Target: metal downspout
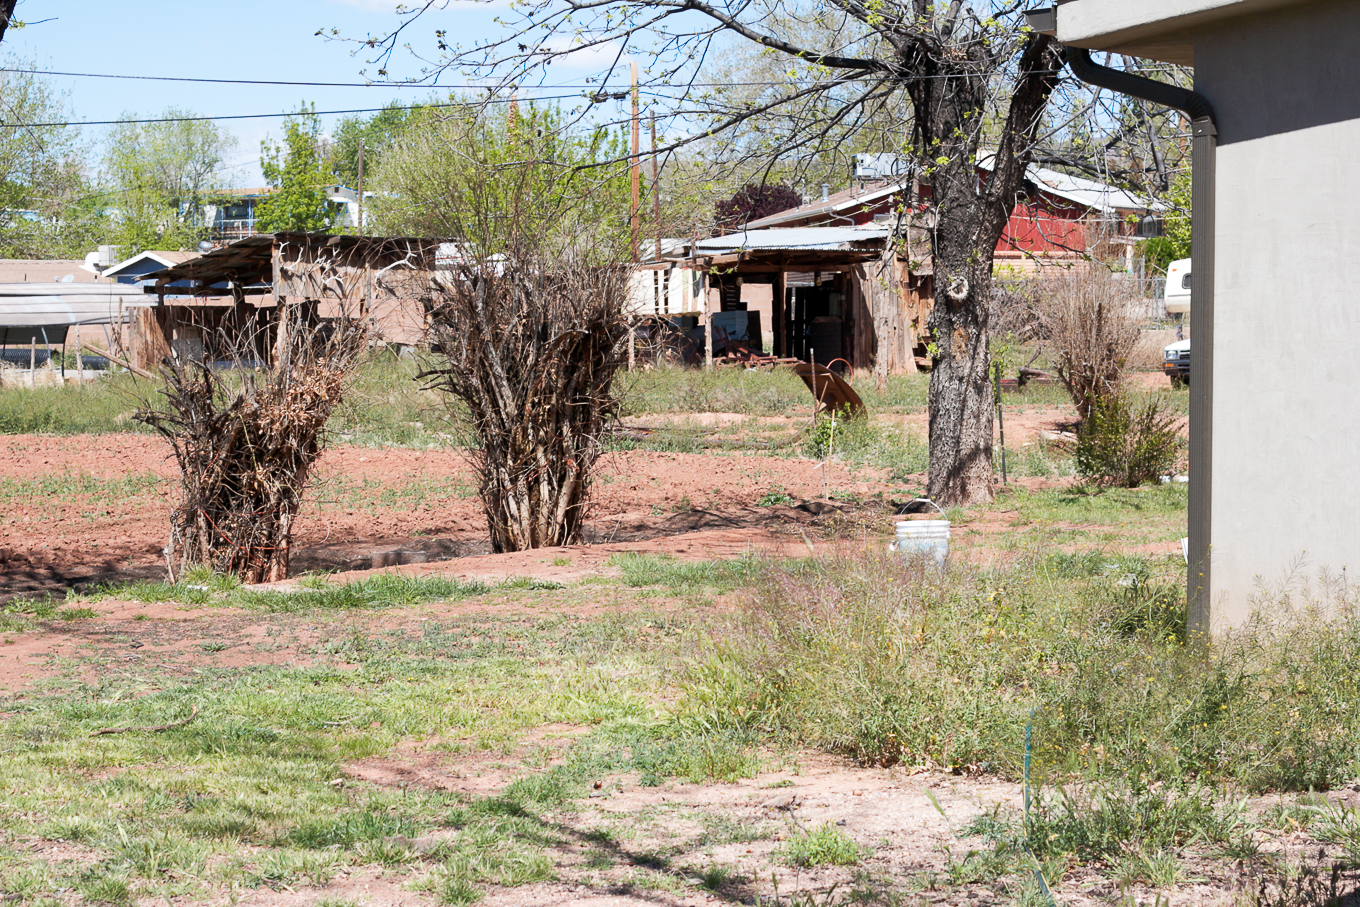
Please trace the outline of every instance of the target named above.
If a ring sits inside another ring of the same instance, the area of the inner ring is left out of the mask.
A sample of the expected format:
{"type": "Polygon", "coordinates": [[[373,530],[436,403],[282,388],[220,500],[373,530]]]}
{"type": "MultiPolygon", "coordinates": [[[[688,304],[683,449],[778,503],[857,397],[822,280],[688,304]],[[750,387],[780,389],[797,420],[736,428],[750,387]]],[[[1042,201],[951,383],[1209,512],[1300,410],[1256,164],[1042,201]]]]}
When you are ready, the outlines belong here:
{"type": "Polygon", "coordinates": [[[1209,597],[1211,560],[1212,420],[1214,329],[1215,202],[1217,132],[1213,110],[1205,98],[1193,91],[1096,64],[1086,48],[1064,47],[1065,58],[1073,73],[1086,83],[1183,111],[1191,121],[1193,137],[1192,156],[1192,219],[1191,320],[1193,343],[1189,425],[1189,486],[1187,602],[1189,638],[1208,639],[1211,618],[1209,597]]]}

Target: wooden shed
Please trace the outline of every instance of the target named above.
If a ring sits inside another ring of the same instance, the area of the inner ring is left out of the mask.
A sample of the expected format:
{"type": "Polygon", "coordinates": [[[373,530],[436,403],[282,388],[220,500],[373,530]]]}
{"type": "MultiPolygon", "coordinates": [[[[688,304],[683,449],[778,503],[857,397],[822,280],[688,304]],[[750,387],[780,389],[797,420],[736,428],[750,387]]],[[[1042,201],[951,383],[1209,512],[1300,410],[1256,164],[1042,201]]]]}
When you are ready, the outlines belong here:
{"type": "Polygon", "coordinates": [[[370,322],[375,342],[397,345],[415,345],[423,340],[427,309],[423,294],[435,266],[439,241],[417,238],[369,237],[298,233],[257,234],[150,275],[143,289],[158,296],[154,314],[156,329],[138,356],[153,363],[174,349],[183,355],[222,358],[240,354],[239,345],[248,339],[258,360],[268,360],[281,307],[297,306],[302,322],[318,325],[338,317],[363,318],[370,322]]]}
{"type": "Polygon", "coordinates": [[[882,377],[916,371],[925,363],[926,321],[934,301],[928,254],[923,262],[906,260],[884,250],[890,228],[868,224],[860,226],[749,230],[674,246],[666,260],[644,264],[633,292],[634,315],[640,317],[698,316],[707,342],[710,324],[721,324],[724,313],[744,312],[765,337],[749,336],[751,342],[779,356],[839,365],[856,373],[882,377]]]}

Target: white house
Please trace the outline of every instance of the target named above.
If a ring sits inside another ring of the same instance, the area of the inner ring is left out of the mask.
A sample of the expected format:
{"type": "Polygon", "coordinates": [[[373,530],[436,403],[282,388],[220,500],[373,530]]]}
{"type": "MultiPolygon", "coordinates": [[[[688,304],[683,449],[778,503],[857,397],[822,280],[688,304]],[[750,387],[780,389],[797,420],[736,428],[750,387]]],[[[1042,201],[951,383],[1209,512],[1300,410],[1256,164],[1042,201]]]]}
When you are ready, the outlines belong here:
{"type": "MultiPolygon", "coordinates": [[[[1194,66],[1196,96],[1188,104],[1196,138],[1194,225],[1194,376],[1191,389],[1191,622],[1204,630],[1242,624],[1263,590],[1321,572],[1343,578],[1360,567],[1360,509],[1348,497],[1360,484],[1360,305],[1355,263],[1360,250],[1360,3],[1348,0],[1070,0],[1031,16],[1031,24],[1070,46],[1194,66]]],[[[1089,81],[1108,80],[1085,54],[1072,53],[1073,69],[1089,81]]]]}

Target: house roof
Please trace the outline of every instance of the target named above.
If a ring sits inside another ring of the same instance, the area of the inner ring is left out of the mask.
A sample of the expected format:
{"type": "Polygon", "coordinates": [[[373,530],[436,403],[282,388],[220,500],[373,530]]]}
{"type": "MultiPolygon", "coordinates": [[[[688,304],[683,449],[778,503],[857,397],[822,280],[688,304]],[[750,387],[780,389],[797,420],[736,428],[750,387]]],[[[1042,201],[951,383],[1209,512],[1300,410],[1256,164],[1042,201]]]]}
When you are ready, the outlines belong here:
{"type": "Polygon", "coordinates": [[[698,241],[694,246],[697,254],[716,254],[745,251],[867,251],[869,246],[875,246],[890,234],[890,228],[866,225],[845,227],[811,227],[752,229],[698,241]]]}
{"type": "Polygon", "coordinates": [[[891,196],[909,185],[910,181],[895,180],[886,182],[878,182],[871,186],[853,187],[830,195],[825,199],[819,199],[810,203],[752,221],[745,227],[759,229],[780,226],[810,218],[843,215],[847,216],[891,196]]]}
{"type": "MultiPolygon", "coordinates": [[[[1041,191],[1103,213],[1112,213],[1123,210],[1161,210],[1160,204],[1098,181],[1070,175],[1031,164],[1026,177],[1041,191]]],[[[774,228],[808,219],[843,216],[847,219],[853,214],[875,206],[909,186],[908,180],[895,180],[864,187],[854,187],[831,195],[827,198],[750,222],[745,226],[749,231],[774,228]]],[[[990,171],[990,157],[984,154],[979,160],[979,167],[990,171]]]]}
{"type": "Polygon", "coordinates": [[[145,306],[151,303],[143,294],[129,293],[126,285],[55,282],[30,282],[26,283],[0,283],[0,329],[27,328],[36,339],[39,332],[47,328],[53,332],[48,339],[53,342],[60,340],[66,327],[79,324],[109,324],[126,320],[126,310],[131,306],[145,306]]]}
{"type": "Polygon", "coordinates": [[[71,277],[73,283],[94,283],[97,276],[84,268],[85,262],[73,260],[0,260],[0,284],[34,282],[63,282],[66,277],[71,277]]]}
{"type": "Polygon", "coordinates": [[[1250,14],[1303,4],[1308,0],[1135,0],[1059,0],[1056,18],[1056,35],[1061,42],[1084,48],[1110,51],[1183,65],[1193,65],[1195,33],[1227,20],[1250,14]]]}
{"type": "Polygon", "coordinates": [[[1042,191],[1104,213],[1112,213],[1122,210],[1160,210],[1166,206],[1159,203],[1098,181],[1074,176],[1034,165],[1027,172],[1027,179],[1042,191]]]}
{"type": "Polygon", "coordinates": [[[197,256],[198,252],[146,250],[110,267],[103,272],[104,277],[115,277],[139,262],[150,261],[157,263],[163,268],[171,267],[189,260],[197,256]]]}

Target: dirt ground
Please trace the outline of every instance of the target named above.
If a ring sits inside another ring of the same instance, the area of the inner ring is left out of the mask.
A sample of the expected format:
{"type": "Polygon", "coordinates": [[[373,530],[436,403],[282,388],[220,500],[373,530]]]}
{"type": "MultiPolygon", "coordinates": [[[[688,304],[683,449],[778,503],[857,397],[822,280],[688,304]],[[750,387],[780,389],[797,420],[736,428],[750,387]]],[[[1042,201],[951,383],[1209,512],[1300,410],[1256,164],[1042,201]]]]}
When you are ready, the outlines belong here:
{"type": "MultiPolygon", "coordinates": [[[[93,584],[164,577],[168,524],[178,471],[163,441],[152,435],[10,436],[0,439],[0,529],[0,598],[17,594],[54,593],[93,584]]],[[[828,513],[827,493],[843,501],[876,499],[863,516],[889,534],[892,505],[903,503],[923,488],[925,476],[906,476],[906,484],[890,482],[883,470],[856,470],[842,463],[769,456],[741,450],[714,450],[701,453],[618,452],[601,458],[585,541],[597,547],[705,532],[706,557],[729,556],[733,547],[763,542],[769,529],[819,521],[828,513]],[[771,494],[806,503],[800,508],[760,506],[771,494]]],[[[461,450],[337,446],[323,456],[295,530],[294,572],[341,571],[460,560],[459,576],[495,576],[526,567],[511,559],[485,563],[486,575],[464,559],[491,553],[473,476],[461,450]]],[[[1008,443],[1016,450],[1038,442],[1039,432],[1060,429],[1071,416],[1067,407],[1038,406],[1007,414],[1008,443]]],[[[692,427],[793,432],[803,420],[710,413],[686,417],[692,427]]],[[[883,418],[924,434],[924,414],[883,418]]],[[[629,420],[652,425],[674,423],[674,418],[655,416],[629,420]]],[[[689,544],[647,549],[682,554],[700,539],[689,544]]],[[[1016,483],[1037,487],[1048,480],[1016,479],[1016,483]]]]}

